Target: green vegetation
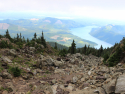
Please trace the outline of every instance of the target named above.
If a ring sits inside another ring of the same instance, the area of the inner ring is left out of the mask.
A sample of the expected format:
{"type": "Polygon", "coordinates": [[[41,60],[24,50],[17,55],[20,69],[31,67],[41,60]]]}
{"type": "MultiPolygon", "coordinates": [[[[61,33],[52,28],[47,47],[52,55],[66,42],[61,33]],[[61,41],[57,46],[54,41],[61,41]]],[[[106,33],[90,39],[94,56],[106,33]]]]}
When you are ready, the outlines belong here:
{"type": "Polygon", "coordinates": [[[106,62],[109,57],[110,56],[106,53],[103,57],[105,59],[103,61],[105,65],[106,63],[106,62]]]}
{"type": "Polygon", "coordinates": [[[31,64],[29,62],[25,62],[25,64],[31,64]]]}
{"type": "Polygon", "coordinates": [[[11,43],[8,44],[8,42],[3,40],[0,42],[0,48],[7,48],[12,49],[13,47],[11,43]]]}
{"type": "Polygon", "coordinates": [[[107,64],[108,62],[109,66],[113,66],[117,64],[117,62],[118,64],[121,58],[122,52],[122,50],[119,45],[116,50],[113,54],[112,53],[107,61],[107,64]]]}
{"type": "Polygon", "coordinates": [[[57,43],[55,41],[55,45],[54,49],[57,49],[57,43]]]}
{"type": "MultiPolygon", "coordinates": [[[[105,50],[101,45],[99,49],[95,49],[94,47],[89,47],[91,46],[87,44],[87,46],[85,43],[84,47],[80,48],[77,48],[76,50],[76,45],[75,41],[78,39],[72,41],[71,46],[69,48],[63,45],[61,45],[56,42],[47,42],[53,47],[51,47],[55,55],[66,56],[67,53],[76,54],[74,53],[79,53],[87,55],[91,54],[96,56],[98,57],[102,57],[105,59],[103,60],[104,64],[105,64],[109,66],[113,66],[120,62],[125,55],[125,38],[123,38],[123,40],[118,44],[117,42],[113,47],[109,48],[105,48],[105,50]]],[[[0,43],[0,48],[7,48],[11,49],[14,48],[12,44],[12,43],[15,44],[19,47],[18,48],[22,49],[24,45],[30,47],[35,47],[35,53],[40,53],[45,51],[45,53],[43,54],[45,54],[47,50],[47,46],[46,42],[44,38],[43,31],[42,32],[42,36],[39,37],[38,38],[36,33],[35,32],[34,36],[35,37],[30,40],[29,41],[28,37],[26,41],[23,35],[23,39],[21,32],[18,36],[18,33],[16,38],[11,38],[10,34],[9,36],[9,31],[7,30],[5,35],[0,35],[0,38],[7,38],[12,42],[10,43],[9,43],[6,41],[2,40],[0,43]]],[[[14,75],[17,76],[19,75],[15,75],[20,73],[20,72],[18,68],[18,67],[14,68],[11,68],[11,73],[12,71],[14,75]],[[18,73],[17,73],[13,71],[18,71],[18,73]]],[[[13,62],[21,63],[22,61],[22,59],[20,58],[14,58],[13,62]]],[[[30,64],[29,66],[31,66],[31,64],[29,62],[25,62],[25,64],[30,64]]],[[[0,71],[2,71],[2,69],[0,66],[0,71]]],[[[51,51],[50,54],[52,55],[51,51]]],[[[15,49],[17,49],[16,47],[15,49]]]]}
{"type": "Polygon", "coordinates": [[[74,39],[72,43],[70,48],[69,46],[69,51],[71,54],[75,54],[76,52],[76,45],[74,39]]]}
{"type": "MultiPolygon", "coordinates": [[[[58,44],[56,41],[58,51],[59,50],[63,50],[64,49],[68,50],[68,47],[64,45],[58,44]]],[[[55,42],[47,42],[50,46],[54,48],[55,46],[55,42]]]]}
{"type": "Polygon", "coordinates": [[[6,87],[2,87],[1,86],[0,91],[5,90],[9,92],[12,92],[14,90],[11,88],[6,87]]]}
{"type": "Polygon", "coordinates": [[[58,55],[63,56],[65,57],[68,52],[66,49],[63,49],[62,51],[61,49],[58,55]]]}
{"type": "Polygon", "coordinates": [[[8,71],[14,75],[14,77],[19,77],[21,74],[21,69],[20,69],[17,67],[7,66],[9,67],[8,71]]]}
{"type": "Polygon", "coordinates": [[[1,61],[0,64],[0,72],[4,71],[3,70],[3,67],[1,65],[1,61]]]}

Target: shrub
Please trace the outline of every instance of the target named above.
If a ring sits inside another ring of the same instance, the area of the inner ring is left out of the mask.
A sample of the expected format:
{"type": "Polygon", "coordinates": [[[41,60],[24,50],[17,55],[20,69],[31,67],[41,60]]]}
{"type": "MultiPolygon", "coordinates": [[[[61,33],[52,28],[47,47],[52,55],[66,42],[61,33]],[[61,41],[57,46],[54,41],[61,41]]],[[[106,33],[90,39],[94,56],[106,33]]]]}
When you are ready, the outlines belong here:
{"type": "Polygon", "coordinates": [[[21,50],[23,46],[23,43],[21,42],[16,42],[16,43],[21,50]]]}
{"type": "Polygon", "coordinates": [[[9,70],[13,73],[14,77],[19,77],[21,74],[21,69],[20,69],[17,67],[13,67],[9,70]]]}
{"type": "Polygon", "coordinates": [[[66,56],[67,52],[68,53],[66,49],[64,49],[60,51],[59,54],[59,55],[64,56],[66,56]]]}
{"type": "Polygon", "coordinates": [[[26,46],[33,47],[35,46],[35,41],[31,41],[27,43],[26,46]]]}
{"type": "Polygon", "coordinates": [[[7,48],[7,44],[8,46],[7,41],[2,40],[0,44],[0,48],[7,48]]]}
{"type": "Polygon", "coordinates": [[[13,47],[11,43],[8,44],[8,42],[3,40],[0,42],[0,48],[8,48],[12,49],[13,47]]]}
{"type": "Polygon", "coordinates": [[[114,65],[114,63],[112,62],[107,63],[109,64],[109,67],[113,67],[114,65]]]}
{"type": "Polygon", "coordinates": [[[31,64],[29,62],[25,62],[25,64],[31,64]]]}
{"type": "Polygon", "coordinates": [[[104,58],[103,62],[105,62],[109,57],[110,56],[106,53],[103,57],[104,58]]]}

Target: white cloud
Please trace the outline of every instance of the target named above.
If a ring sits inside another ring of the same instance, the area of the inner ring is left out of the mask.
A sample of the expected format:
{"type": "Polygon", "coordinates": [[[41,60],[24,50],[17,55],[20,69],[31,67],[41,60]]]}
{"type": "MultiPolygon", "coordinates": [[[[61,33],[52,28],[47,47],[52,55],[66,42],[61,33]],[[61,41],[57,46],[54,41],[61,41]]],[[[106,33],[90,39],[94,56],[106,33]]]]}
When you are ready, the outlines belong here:
{"type": "Polygon", "coordinates": [[[75,16],[80,17],[86,16],[89,17],[103,18],[110,19],[124,19],[125,21],[125,0],[0,0],[0,12],[12,11],[19,12],[21,11],[26,12],[37,12],[47,14],[54,15],[58,14],[59,15],[64,15],[59,17],[61,17],[65,16],[66,17],[74,18],[75,16]]]}

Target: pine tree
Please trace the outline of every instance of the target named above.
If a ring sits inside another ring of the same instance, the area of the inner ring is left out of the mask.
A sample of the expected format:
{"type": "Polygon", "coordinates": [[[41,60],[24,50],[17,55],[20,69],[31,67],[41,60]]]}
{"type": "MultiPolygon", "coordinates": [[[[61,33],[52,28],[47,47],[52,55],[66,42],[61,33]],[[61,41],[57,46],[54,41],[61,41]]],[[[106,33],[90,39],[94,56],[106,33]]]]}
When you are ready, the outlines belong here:
{"type": "Polygon", "coordinates": [[[19,36],[17,32],[17,42],[19,42],[19,36]]]}
{"type": "Polygon", "coordinates": [[[71,54],[75,54],[76,50],[76,45],[74,39],[71,45],[71,54]]]}
{"type": "Polygon", "coordinates": [[[8,29],[7,29],[5,37],[8,38],[12,43],[12,39],[9,33],[8,29]]]}
{"type": "Polygon", "coordinates": [[[44,38],[43,31],[42,32],[41,43],[46,49],[46,42],[44,38]]]}
{"type": "Polygon", "coordinates": [[[103,55],[102,54],[103,50],[102,44],[99,50],[100,50],[100,52],[99,56],[103,55]]]}
{"type": "Polygon", "coordinates": [[[23,35],[23,40],[24,44],[26,41],[23,35]]]}
{"type": "Polygon", "coordinates": [[[22,42],[22,36],[20,32],[20,42],[22,42]]]}
{"type": "Polygon", "coordinates": [[[86,55],[86,51],[87,51],[86,43],[85,45],[82,52],[84,52],[82,53],[86,55]]]}
{"type": "Polygon", "coordinates": [[[55,41],[55,45],[54,49],[57,49],[57,43],[55,41]]]}
{"type": "Polygon", "coordinates": [[[37,36],[36,32],[34,35],[34,39],[36,40],[37,36]]]}
{"type": "Polygon", "coordinates": [[[27,44],[29,42],[29,38],[27,38],[27,44]]]}
{"type": "Polygon", "coordinates": [[[90,55],[90,50],[89,46],[91,45],[88,45],[88,47],[86,51],[87,56],[89,53],[90,55]]]}

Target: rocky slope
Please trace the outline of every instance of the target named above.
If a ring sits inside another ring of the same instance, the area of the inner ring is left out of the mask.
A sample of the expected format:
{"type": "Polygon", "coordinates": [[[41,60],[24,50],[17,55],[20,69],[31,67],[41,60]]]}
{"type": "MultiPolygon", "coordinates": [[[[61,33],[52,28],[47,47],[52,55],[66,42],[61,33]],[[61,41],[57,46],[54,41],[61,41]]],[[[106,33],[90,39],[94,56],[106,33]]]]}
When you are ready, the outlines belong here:
{"type": "MultiPolygon", "coordinates": [[[[117,66],[113,67],[108,67],[104,65],[103,64],[103,58],[99,57],[96,57],[92,55],[91,54],[87,56],[83,54],[77,53],[72,55],[68,53],[66,57],[61,57],[48,54],[43,54],[44,53],[39,54],[35,54],[35,48],[33,47],[25,47],[25,46],[21,49],[0,49],[0,94],[124,94],[125,92],[125,68],[123,63],[118,63],[117,66]],[[18,77],[14,77],[14,76],[9,70],[10,66],[12,67],[16,67],[18,66],[22,71],[21,70],[21,75],[18,77]]],[[[51,53],[52,52],[51,48],[48,47],[49,50],[46,50],[47,53],[51,53]]]]}

